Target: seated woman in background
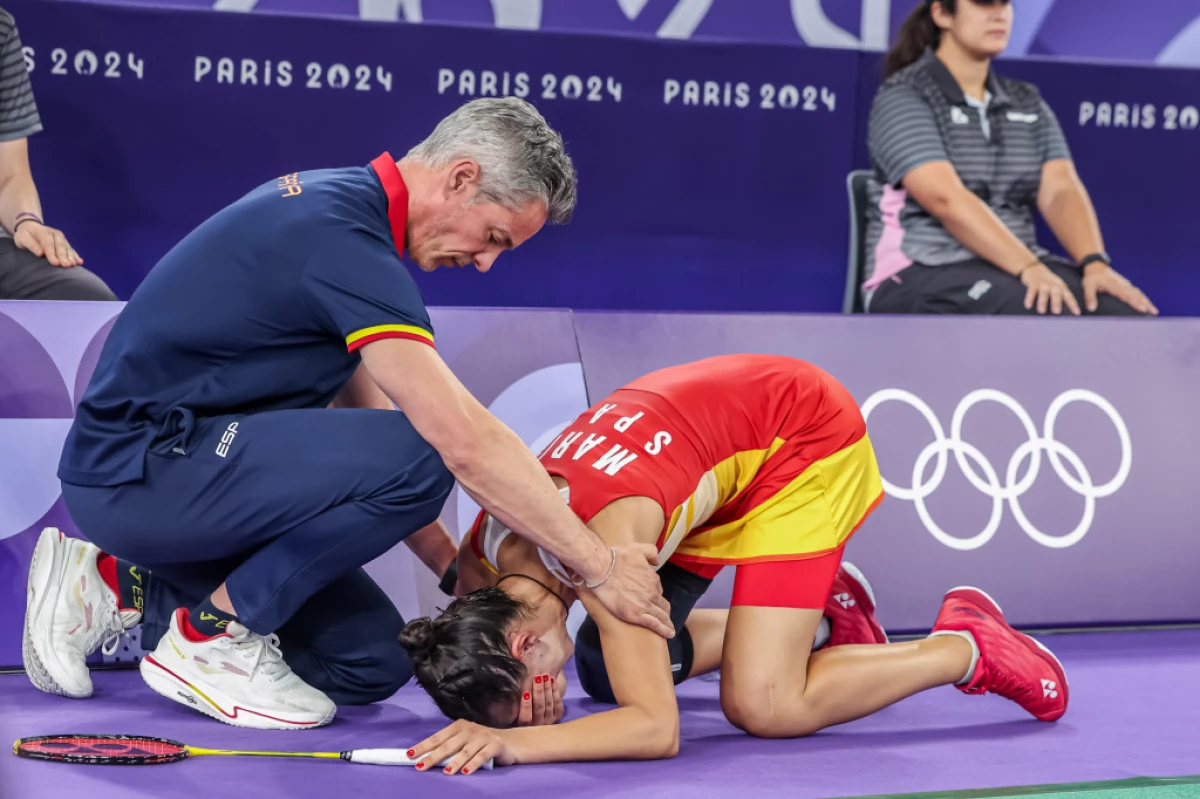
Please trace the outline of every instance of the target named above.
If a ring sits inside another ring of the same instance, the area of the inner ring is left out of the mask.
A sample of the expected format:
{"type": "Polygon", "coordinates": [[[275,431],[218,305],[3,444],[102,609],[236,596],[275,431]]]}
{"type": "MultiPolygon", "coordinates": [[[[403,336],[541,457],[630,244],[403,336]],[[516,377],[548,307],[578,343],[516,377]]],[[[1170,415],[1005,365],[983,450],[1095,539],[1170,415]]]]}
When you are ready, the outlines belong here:
{"type": "Polygon", "coordinates": [[[1067,677],[1051,652],[1009,626],[996,604],[977,588],[948,591],[929,639],[891,644],[873,618],[874,601],[861,575],[841,561],[846,542],[883,497],[882,481],[861,412],[849,392],[826,372],[801,360],[767,355],[731,355],[664,368],[617,390],[582,414],[540,456],[572,510],[608,544],[633,543],[656,547],[676,635],[672,642],[614,617],[550,556],[482,513],[458,557],[459,591],[484,586],[457,599],[436,619],[415,619],[401,633],[418,681],[445,714],[459,720],[411,748],[422,771],[448,758],[447,773],[472,773],[491,757],[499,764],[668,758],[679,750],[680,721],[674,683],[720,667],[720,705],[729,722],[753,736],[794,738],[865,716],[922,690],[953,684],[971,695],[990,692],[1011,699],[1037,718],[1052,722],[1067,711],[1067,677]],[[572,652],[566,626],[569,605],[577,596],[590,615],[576,638],[576,664],[582,685],[592,698],[618,706],[555,726],[514,726],[555,722],[561,711],[527,714],[528,691],[546,693],[546,678],[560,674],[572,652]],[[736,568],[729,612],[692,609],[713,578],[726,565],[736,568]],[[825,617],[832,627],[828,648],[812,652],[825,617]]]}
{"type": "Polygon", "coordinates": [[[1032,313],[1122,315],[1158,314],[1147,297],[1114,269],[1106,253],[1094,208],[1075,170],[1059,122],[1034,85],[996,76],[990,62],[1007,47],[1014,12],[1008,0],[924,0],[903,25],[886,63],[886,81],[874,97],[867,138],[875,174],[868,184],[867,260],[863,293],[869,313],[1025,314],[1032,313]],[[1072,261],[1054,257],[1037,245],[1033,212],[1039,210],[1072,261]]]}

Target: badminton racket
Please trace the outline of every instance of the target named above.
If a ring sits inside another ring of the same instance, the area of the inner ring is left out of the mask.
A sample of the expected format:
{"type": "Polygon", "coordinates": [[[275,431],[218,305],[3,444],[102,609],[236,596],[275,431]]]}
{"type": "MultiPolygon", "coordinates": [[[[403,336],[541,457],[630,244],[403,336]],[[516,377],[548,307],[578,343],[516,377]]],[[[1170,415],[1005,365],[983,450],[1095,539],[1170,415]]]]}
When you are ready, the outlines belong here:
{"type": "MultiPolygon", "coordinates": [[[[207,756],[232,756],[337,759],[359,764],[415,766],[421,759],[407,756],[407,750],[386,748],[349,750],[340,752],[294,752],[209,749],[191,746],[169,739],[144,736],[114,735],[54,735],[21,738],[14,743],[13,750],[18,757],[80,764],[101,765],[151,765],[177,762],[190,757],[207,756]]],[[[489,759],[482,767],[491,771],[495,760],[489,759]]],[[[448,764],[448,760],[436,765],[443,767],[448,764]]]]}

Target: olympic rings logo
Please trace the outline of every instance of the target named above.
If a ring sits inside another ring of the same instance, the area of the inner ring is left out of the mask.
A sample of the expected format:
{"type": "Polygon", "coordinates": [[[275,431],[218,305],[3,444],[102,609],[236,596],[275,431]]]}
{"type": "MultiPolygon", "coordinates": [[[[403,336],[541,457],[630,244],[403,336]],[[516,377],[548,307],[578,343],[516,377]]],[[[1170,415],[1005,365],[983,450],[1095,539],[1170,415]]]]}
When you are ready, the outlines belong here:
{"type": "Polygon", "coordinates": [[[934,440],[921,451],[913,466],[910,487],[897,486],[883,479],[884,489],[890,496],[914,502],[919,518],[933,537],[946,546],[961,551],[970,551],[983,546],[997,533],[1006,501],[1020,527],[1034,541],[1048,548],[1065,548],[1075,545],[1087,534],[1094,520],[1096,500],[1111,495],[1125,483],[1132,465],[1132,448],[1128,428],[1114,406],[1098,394],[1084,389],[1068,390],[1057,397],[1048,407],[1040,435],[1027,411],[1009,395],[995,389],[982,389],[971,392],[961,400],[954,412],[949,437],[928,405],[912,393],[898,389],[884,389],[873,394],[860,408],[865,420],[872,411],[885,402],[898,401],[913,407],[926,419],[934,434],[934,440]],[[1076,453],[1054,437],[1055,424],[1062,409],[1073,402],[1088,402],[1104,412],[1115,427],[1121,446],[1120,464],[1114,477],[1101,485],[1095,484],[1089,471],[1076,453]],[[990,520],[981,532],[968,538],[958,538],[942,530],[931,517],[924,501],[940,486],[946,472],[948,452],[952,452],[959,468],[975,488],[993,500],[990,520]],[[1073,531],[1061,536],[1048,535],[1032,525],[1022,510],[1020,499],[1030,488],[1039,475],[1044,451],[1058,479],[1085,499],[1083,517],[1073,531]],[[963,440],[961,436],[963,421],[968,411],[980,402],[995,402],[1013,411],[1029,439],[1016,448],[1008,463],[1003,484],[993,466],[979,449],[963,440]],[[922,481],[927,466],[934,457],[936,462],[929,480],[922,481]],[[1031,461],[1028,470],[1018,478],[1018,471],[1027,459],[1031,461]],[[983,472],[982,478],[971,462],[983,472]]]}

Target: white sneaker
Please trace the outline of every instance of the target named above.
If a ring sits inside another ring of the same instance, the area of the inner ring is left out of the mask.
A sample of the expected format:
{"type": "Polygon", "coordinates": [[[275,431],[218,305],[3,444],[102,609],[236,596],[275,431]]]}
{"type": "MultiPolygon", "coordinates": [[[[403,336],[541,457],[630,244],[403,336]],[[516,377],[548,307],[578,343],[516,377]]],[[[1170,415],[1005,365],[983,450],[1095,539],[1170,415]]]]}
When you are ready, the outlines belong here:
{"type": "Polygon", "coordinates": [[[322,726],[333,720],[337,706],[322,692],[305,683],[283,660],[277,635],[257,635],[235,621],[228,624],[226,632],[202,641],[193,641],[183,631],[187,625],[188,610],[180,607],[173,616],[170,627],[153,653],[143,657],[139,668],[145,681],[157,693],[228,724],[261,729],[306,729],[322,726]]]}
{"type": "Polygon", "coordinates": [[[55,527],[43,529],[33,553],[29,570],[26,613],[23,640],[23,660],[26,672],[33,684],[42,691],[72,698],[88,698],[94,690],[85,658],[103,644],[106,656],[113,654],[122,634],[140,622],[141,612],[119,609],[119,598],[103,581],[97,567],[99,548],[88,542],[67,537],[55,527]]]}

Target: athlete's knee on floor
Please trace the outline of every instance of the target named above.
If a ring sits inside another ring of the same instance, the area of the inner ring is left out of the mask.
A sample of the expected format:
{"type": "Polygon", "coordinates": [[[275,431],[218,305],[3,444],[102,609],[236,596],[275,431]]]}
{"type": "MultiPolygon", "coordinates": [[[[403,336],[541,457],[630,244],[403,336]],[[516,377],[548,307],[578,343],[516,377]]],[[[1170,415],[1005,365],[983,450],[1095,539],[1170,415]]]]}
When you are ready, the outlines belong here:
{"type": "Polygon", "coordinates": [[[730,723],[750,735],[763,738],[800,737],[811,734],[823,728],[809,708],[799,700],[784,696],[783,692],[795,689],[772,682],[723,680],[720,695],[722,710],[730,723]]]}
{"type": "Polygon", "coordinates": [[[575,662],[580,685],[593,701],[611,704],[615,704],[616,700],[611,687],[605,666],[598,628],[592,618],[587,616],[577,632],[575,644],[575,662]]]}

